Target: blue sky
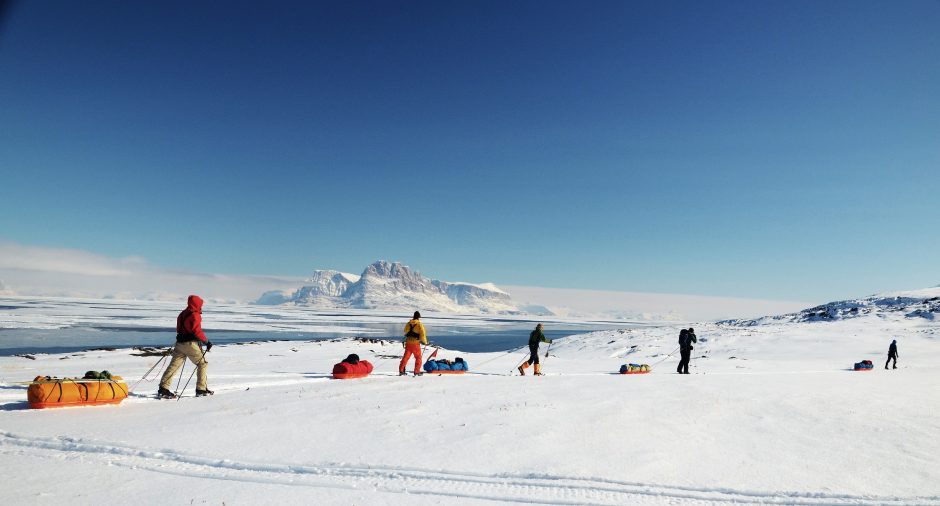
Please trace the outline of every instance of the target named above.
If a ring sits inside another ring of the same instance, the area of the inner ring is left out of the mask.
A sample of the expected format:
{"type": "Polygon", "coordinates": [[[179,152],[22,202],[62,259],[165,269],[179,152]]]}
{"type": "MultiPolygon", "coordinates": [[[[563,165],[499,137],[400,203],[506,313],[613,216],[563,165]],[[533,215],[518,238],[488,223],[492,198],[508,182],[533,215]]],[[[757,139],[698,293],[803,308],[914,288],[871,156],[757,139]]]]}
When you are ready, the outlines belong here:
{"type": "Polygon", "coordinates": [[[16,2],[0,26],[0,242],[82,250],[113,257],[140,256],[159,266],[215,273],[299,276],[319,267],[357,272],[376,259],[400,260],[434,278],[503,284],[819,301],[940,284],[940,29],[940,2],[297,2],[16,2]]]}

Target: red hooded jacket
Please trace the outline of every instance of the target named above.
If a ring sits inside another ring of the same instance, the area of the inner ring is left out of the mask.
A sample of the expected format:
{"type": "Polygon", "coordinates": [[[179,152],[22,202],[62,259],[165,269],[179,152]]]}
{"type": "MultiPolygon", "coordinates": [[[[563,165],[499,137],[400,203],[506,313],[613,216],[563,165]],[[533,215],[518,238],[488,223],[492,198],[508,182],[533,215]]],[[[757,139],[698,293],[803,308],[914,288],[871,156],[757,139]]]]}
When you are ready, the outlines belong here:
{"type": "Polygon", "coordinates": [[[208,340],[201,327],[201,313],[204,300],[196,295],[189,295],[187,308],[180,313],[177,320],[177,341],[182,342],[193,341],[197,339],[203,342],[207,342],[208,340]]]}

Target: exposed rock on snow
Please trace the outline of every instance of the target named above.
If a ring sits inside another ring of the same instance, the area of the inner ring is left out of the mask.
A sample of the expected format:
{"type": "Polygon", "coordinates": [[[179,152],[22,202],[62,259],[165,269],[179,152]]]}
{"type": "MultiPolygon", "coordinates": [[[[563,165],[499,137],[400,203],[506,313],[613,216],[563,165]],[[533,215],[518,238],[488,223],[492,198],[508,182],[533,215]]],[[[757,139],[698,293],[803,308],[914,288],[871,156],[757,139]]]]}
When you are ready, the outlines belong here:
{"type": "Polygon", "coordinates": [[[328,302],[330,298],[342,297],[352,284],[359,280],[359,276],[340,272],[333,270],[319,270],[314,272],[312,276],[305,281],[305,285],[299,289],[289,298],[291,301],[311,305],[315,305],[323,299],[328,302]]]}
{"type": "Polygon", "coordinates": [[[515,313],[520,312],[511,300],[510,295],[491,284],[456,283],[429,279],[399,262],[378,261],[366,267],[361,276],[330,270],[317,270],[306,282],[304,286],[290,294],[282,291],[267,292],[258,299],[259,304],[290,304],[323,307],[368,309],[417,309],[446,312],[515,313]]]}
{"type": "Polygon", "coordinates": [[[935,319],[940,313],[940,286],[916,291],[896,292],[874,295],[867,298],[832,302],[806,309],[796,313],[745,320],[726,320],[719,323],[745,326],[751,326],[777,322],[805,322],[834,321],[865,316],[872,316],[884,318],[898,317],[935,319]]]}

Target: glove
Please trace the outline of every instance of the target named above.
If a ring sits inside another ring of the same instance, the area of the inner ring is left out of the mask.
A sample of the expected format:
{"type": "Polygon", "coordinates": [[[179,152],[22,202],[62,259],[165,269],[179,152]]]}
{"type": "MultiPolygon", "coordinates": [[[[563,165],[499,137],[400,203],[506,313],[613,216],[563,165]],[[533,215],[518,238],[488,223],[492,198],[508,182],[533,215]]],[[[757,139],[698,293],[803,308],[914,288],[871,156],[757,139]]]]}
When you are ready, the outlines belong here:
{"type": "Polygon", "coordinates": [[[207,341],[206,346],[206,352],[209,352],[213,346],[213,344],[211,341],[207,341]]]}

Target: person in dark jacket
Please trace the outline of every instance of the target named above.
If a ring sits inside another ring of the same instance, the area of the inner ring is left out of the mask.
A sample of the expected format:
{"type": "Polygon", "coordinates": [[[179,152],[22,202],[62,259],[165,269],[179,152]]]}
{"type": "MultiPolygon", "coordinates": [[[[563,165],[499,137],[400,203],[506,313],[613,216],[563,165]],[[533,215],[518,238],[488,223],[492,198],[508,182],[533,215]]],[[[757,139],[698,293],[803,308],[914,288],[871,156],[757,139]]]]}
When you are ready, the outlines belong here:
{"type": "Polygon", "coordinates": [[[894,359],[893,369],[897,369],[897,364],[898,352],[897,347],[896,340],[893,340],[889,347],[888,355],[888,359],[885,365],[885,369],[888,369],[888,364],[894,359]]]}
{"type": "Polygon", "coordinates": [[[688,329],[682,329],[679,337],[680,357],[680,361],[677,368],[677,373],[682,374],[689,374],[689,365],[693,348],[692,343],[697,343],[697,338],[692,327],[688,329]]]}
{"type": "Polygon", "coordinates": [[[162,377],[158,391],[158,397],[165,398],[175,398],[176,394],[169,390],[174,375],[188,357],[197,367],[197,375],[196,396],[211,395],[215,393],[207,388],[207,362],[204,354],[211,349],[212,345],[201,328],[203,299],[195,295],[189,295],[187,308],[178,315],[176,343],[172,353],[172,359],[162,377]],[[206,343],[206,348],[203,352],[200,343],[206,343]]]}
{"type": "Polygon", "coordinates": [[[530,334],[529,344],[530,354],[529,360],[520,365],[518,369],[521,375],[525,376],[525,369],[530,365],[535,364],[534,375],[542,375],[541,368],[539,361],[539,355],[538,351],[541,342],[552,343],[552,340],[548,340],[543,333],[543,326],[540,322],[530,334]]]}

